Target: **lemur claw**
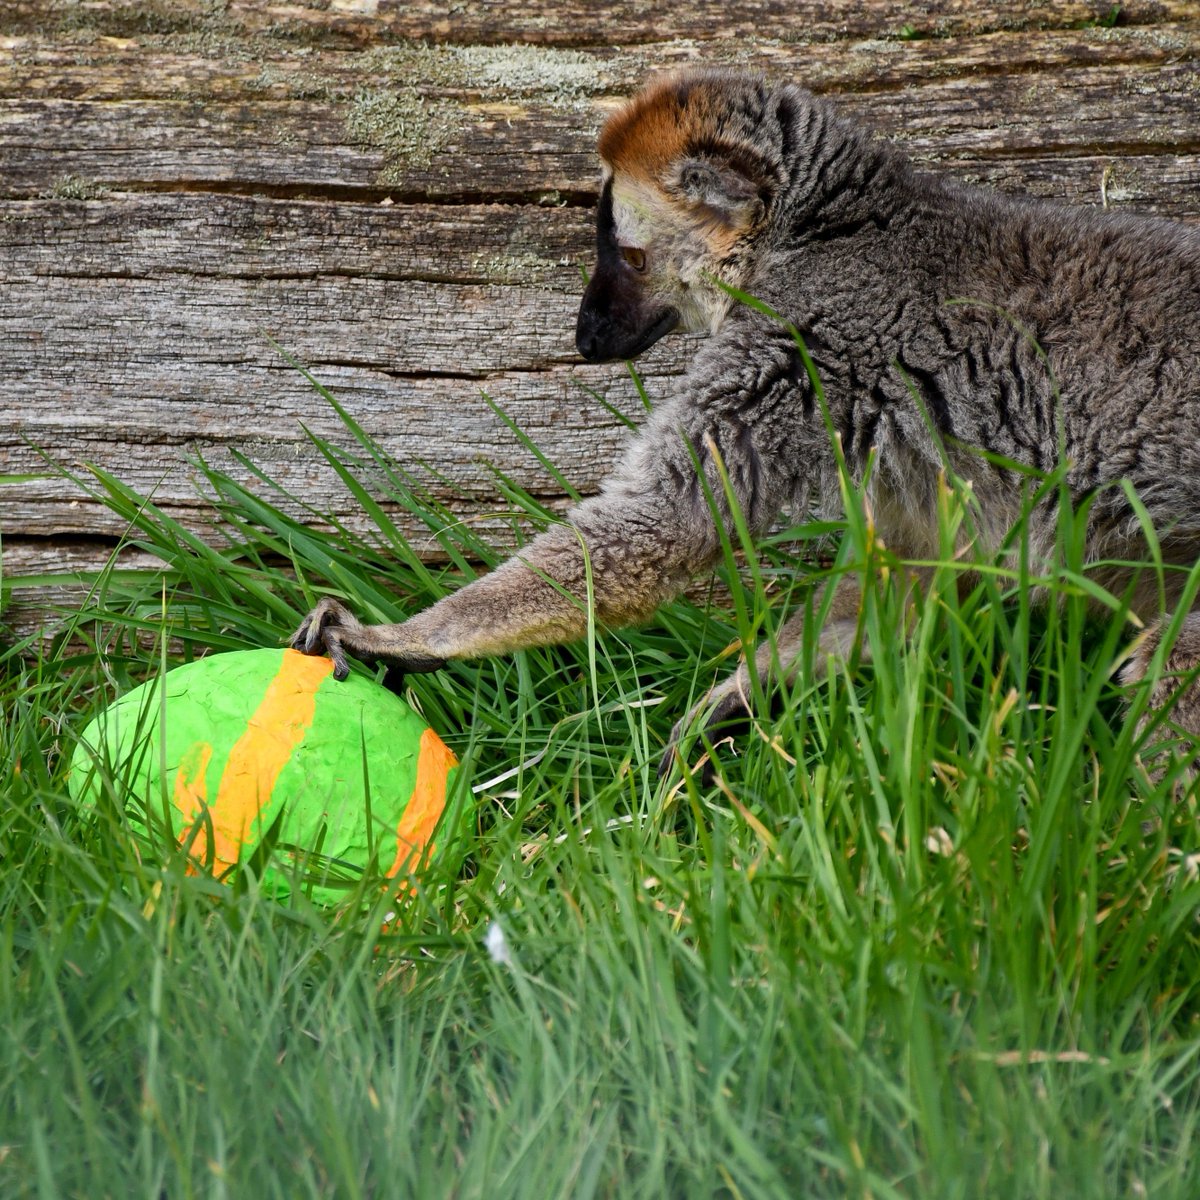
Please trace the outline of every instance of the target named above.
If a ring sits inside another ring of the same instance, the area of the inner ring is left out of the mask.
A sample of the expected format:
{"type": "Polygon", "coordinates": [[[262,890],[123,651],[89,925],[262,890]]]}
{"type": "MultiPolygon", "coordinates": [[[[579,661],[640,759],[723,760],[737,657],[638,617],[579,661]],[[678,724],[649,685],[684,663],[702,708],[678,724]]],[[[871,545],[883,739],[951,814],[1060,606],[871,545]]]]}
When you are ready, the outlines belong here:
{"type": "Polygon", "coordinates": [[[347,649],[361,658],[353,649],[343,645],[344,633],[352,634],[362,626],[343,604],[330,597],[324,597],[305,617],[290,641],[291,647],[307,655],[326,656],[332,659],[334,679],[344,681],[349,675],[350,667],[347,649]]]}
{"type": "Polygon", "coordinates": [[[334,661],[336,678],[343,680],[348,672],[348,661],[342,649],[338,628],[352,628],[359,623],[344,605],[329,597],[324,597],[305,617],[290,641],[292,648],[309,655],[327,655],[334,661]]]}
{"type": "Polygon", "coordinates": [[[303,620],[290,641],[291,647],[308,655],[326,655],[334,662],[334,679],[343,680],[349,675],[351,656],[371,666],[380,661],[389,664],[390,685],[394,691],[405,673],[426,673],[440,669],[446,664],[443,658],[418,650],[405,650],[397,647],[403,643],[396,633],[403,626],[364,626],[339,600],[324,596],[303,620]]]}

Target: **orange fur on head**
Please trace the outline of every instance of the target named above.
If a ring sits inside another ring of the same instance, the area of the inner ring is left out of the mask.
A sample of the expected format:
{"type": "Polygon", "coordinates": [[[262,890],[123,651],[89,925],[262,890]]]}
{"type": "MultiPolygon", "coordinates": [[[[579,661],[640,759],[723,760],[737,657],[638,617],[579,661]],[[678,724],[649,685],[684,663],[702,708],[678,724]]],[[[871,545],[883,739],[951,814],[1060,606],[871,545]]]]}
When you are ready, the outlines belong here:
{"type": "MultiPolygon", "coordinates": [[[[689,152],[689,147],[700,137],[714,127],[714,98],[704,75],[685,71],[671,73],[654,82],[608,120],[601,133],[598,146],[600,157],[614,169],[655,182],[669,165],[689,152]]],[[[714,82],[721,77],[720,72],[711,72],[714,82]]]]}

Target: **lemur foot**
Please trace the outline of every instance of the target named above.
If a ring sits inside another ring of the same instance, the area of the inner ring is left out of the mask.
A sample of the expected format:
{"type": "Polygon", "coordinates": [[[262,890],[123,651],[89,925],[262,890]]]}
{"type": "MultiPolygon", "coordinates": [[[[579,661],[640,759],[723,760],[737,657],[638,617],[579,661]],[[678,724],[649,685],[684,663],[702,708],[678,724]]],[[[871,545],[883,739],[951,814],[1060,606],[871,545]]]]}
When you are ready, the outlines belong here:
{"type": "MultiPolygon", "coordinates": [[[[658,778],[664,778],[681,756],[679,745],[689,730],[705,714],[699,732],[703,739],[713,746],[722,741],[732,741],[745,732],[751,715],[747,690],[742,684],[741,671],[712,689],[674,725],[658,767],[658,778]]],[[[713,767],[711,759],[703,766],[704,782],[711,782],[713,767]]]]}

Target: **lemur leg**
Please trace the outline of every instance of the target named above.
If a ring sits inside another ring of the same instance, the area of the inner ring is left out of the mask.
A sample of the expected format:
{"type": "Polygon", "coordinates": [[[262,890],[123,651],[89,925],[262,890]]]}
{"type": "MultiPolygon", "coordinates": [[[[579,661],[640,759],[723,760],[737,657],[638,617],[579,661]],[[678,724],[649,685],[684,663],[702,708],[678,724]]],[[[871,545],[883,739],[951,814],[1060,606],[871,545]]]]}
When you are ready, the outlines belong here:
{"type": "MultiPolygon", "coordinates": [[[[775,636],[759,643],[752,661],[743,661],[735,672],[712,688],[673,729],[659,768],[661,775],[674,763],[678,741],[702,715],[704,732],[711,736],[718,726],[743,723],[752,716],[752,669],[757,675],[765,693],[794,682],[802,667],[808,621],[825,618],[816,636],[812,666],[815,678],[824,677],[831,659],[846,661],[857,651],[859,661],[870,661],[871,645],[861,637],[862,577],[857,573],[843,575],[835,584],[826,610],[826,593],[820,594],[783,624],[775,636]]],[[[913,603],[915,593],[927,589],[931,574],[926,569],[894,567],[890,570],[896,585],[902,588],[905,601],[898,636],[906,636],[915,612],[913,603]]]]}
{"type": "MultiPolygon", "coordinates": [[[[1139,722],[1139,734],[1143,733],[1161,710],[1170,706],[1170,722],[1200,741],[1200,619],[1200,610],[1192,612],[1184,619],[1176,639],[1165,659],[1161,675],[1152,683],[1147,710],[1139,722]]],[[[1143,680],[1161,640],[1162,623],[1148,632],[1121,673],[1122,683],[1133,684],[1143,680]]],[[[1154,758],[1163,758],[1167,749],[1166,745],[1150,755],[1154,758]]]]}
{"type": "Polygon", "coordinates": [[[349,669],[348,655],[369,662],[384,661],[405,672],[433,671],[449,660],[478,657],[578,639],[588,630],[589,570],[597,620],[606,625],[619,626],[649,618],[661,603],[680,592],[693,573],[711,561],[716,538],[712,522],[689,519],[686,508],[664,497],[603,494],[575,509],[568,524],[555,526],[538,536],[528,547],[493,571],[400,624],[364,625],[337,600],[324,598],[301,624],[290,644],[308,654],[327,654],[334,660],[336,677],[344,678],[349,669]]]}
{"type": "MultiPolygon", "coordinates": [[[[751,674],[753,669],[766,691],[781,684],[791,685],[799,671],[809,621],[820,617],[825,607],[825,595],[820,595],[786,621],[774,636],[759,643],[752,660],[744,660],[733,673],[717,684],[674,726],[659,768],[661,775],[674,763],[679,741],[700,717],[704,715],[703,730],[710,734],[720,726],[746,720],[752,713],[753,688],[751,674]]],[[[824,622],[816,636],[814,668],[819,676],[824,673],[830,658],[849,658],[858,639],[861,598],[861,581],[857,575],[846,575],[836,582],[824,622]]]]}

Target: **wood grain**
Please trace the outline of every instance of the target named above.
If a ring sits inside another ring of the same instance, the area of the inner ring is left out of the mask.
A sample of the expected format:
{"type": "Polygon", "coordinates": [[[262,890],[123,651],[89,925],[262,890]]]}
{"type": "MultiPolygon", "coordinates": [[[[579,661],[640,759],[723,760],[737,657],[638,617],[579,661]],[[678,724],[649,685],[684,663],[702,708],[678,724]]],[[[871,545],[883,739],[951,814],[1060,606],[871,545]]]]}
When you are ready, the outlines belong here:
{"type": "MultiPolygon", "coordinates": [[[[574,309],[591,251],[595,132],[607,112],[650,71],[709,60],[753,67],[824,92],[932,169],[1006,189],[1192,219],[1200,216],[1200,11],[1187,2],[1122,4],[1114,28],[1110,3],[714,3],[669,5],[562,3],[447,6],[346,0],[306,4],[12,0],[0,12],[0,332],[6,402],[0,416],[0,529],[5,579],[97,566],[123,534],[118,520],[54,469],[94,463],[153,496],[168,513],[213,537],[213,513],[198,490],[197,455],[250,479],[238,456],[250,456],[303,502],[355,524],[355,506],[313,449],[309,434],[346,443],[342,423],[279,350],[302,359],[402,464],[436,463],[442,491],[468,518],[497,508],[493,467],[556,505],[559,488],[484,399],[508,412],[582,492],[595,489],[625,436],[625,427],[588,389],[635,418],[642,406],[623,369],[580,365],[573,350],[574,309]]],[[[640,363],[651,396],[670,388],[689,346],[669,338],[640,363]]],[[[36,628],[56,591],[39,577],[0,620],[36,628]]]]}

